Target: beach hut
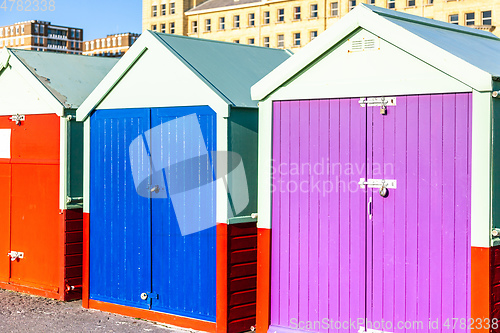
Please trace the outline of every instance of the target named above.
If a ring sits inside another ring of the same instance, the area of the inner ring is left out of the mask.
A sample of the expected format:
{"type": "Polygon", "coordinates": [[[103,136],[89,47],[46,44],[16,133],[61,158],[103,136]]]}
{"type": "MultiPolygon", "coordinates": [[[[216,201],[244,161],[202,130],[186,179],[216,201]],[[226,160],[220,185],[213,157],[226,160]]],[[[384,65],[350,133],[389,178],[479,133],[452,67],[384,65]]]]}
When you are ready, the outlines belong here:
{"type": "Polygon", "coordinates": [[[4,48],[0,54],[0,259],[0,288],[18,291],[63,300],[80,298],[81,292],[82,258],[82,207],[83,125],[76,123],[76,109],[117,61],[112,59],[102,59],[73,55],[10,49],[4,48]]]}
{"type": "Polygon", "coordinates": [[[252,87],[252,97],[259,101],[259,183],[258,208],[259,220],[257,332],[284,332],[306,331],[321,332],[466,332],[471,327],[486,333],[497,320],[500,306],[498,238],[499,188],[498,116],[499,112],[500,40],[489,32],[446,23],[362,4],[252,87]]]}
{"type": "Polygon", "coordinates": [[[248,331],[255,324],[256,270],[256,228],[255,223],[257,179],[257,103],[250,98],[250,87],[288,57],[287,51],[192,38],[146,31],[77,111],[77,119],[85,122],[84,187],[84,266],[90,269],[84,272],[83,306],[207,331],[232,332],[248,331]]]}

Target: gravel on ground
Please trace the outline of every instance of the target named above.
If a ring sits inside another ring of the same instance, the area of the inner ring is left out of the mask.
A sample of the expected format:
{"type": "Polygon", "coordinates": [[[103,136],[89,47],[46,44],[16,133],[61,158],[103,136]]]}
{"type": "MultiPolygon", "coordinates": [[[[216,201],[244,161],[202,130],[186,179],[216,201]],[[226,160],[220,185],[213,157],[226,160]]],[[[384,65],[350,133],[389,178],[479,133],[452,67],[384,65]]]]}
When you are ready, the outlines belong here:
{"type": "Polygon", "coordinates": [[[183,333],[196,332],[149,321],[93,310],[81,308],[81,301],[63,302],[9,291],[0,289],[0,332],[4,333],[33,332],[42,333],[61,332],[67,333],[80,332],[118,332],[123,333],[150,332],[173,333],[183,333]]]}

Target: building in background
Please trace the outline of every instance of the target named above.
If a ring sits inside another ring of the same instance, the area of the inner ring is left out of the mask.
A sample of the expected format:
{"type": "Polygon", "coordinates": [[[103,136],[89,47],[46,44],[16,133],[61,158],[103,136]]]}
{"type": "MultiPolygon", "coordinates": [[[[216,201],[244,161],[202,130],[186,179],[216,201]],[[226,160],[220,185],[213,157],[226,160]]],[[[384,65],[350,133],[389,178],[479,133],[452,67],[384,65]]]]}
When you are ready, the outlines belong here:
{"type": "Polygon", "coordinates": [[[29,50],[47,51],[74,54],[82,54],[83,29],[53,25],[49,22],[36,20],[31,20],[0,27],[0,49],[5,47],[29,50]]]}
{"type": "Polygon", "coordinates": [[[194,0],[143,0],[143,30],[147,29],[169,33],[181,34],[203,38],[278,48],[301,48],[337,21],[360,3],[364,3],[434,19],[491,31],[500,36],[500,29],[494,30],[498,23],[495,14],[500,11],[500,0],[383,0],[281,0],[276,1],[254,0],[210,0],[206,1],[194,0]]]}
{"type": "Polygon", "coordinates": [[[83,51],[84,55],[96,56],[119,57],[126,53],[135,41],[139,38],[140,34],[134,33],[123,33],[121,34],[115,34],[109,35],[105,38],[100,38],[84,42],[83,51]]]}

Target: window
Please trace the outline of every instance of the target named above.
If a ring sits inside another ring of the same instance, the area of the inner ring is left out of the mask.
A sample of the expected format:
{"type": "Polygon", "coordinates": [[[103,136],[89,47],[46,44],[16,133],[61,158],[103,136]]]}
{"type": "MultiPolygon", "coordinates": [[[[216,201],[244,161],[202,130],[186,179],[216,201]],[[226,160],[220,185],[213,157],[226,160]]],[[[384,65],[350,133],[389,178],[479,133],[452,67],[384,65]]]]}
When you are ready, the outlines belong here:
{"type": "Polygon", "coordinates": [[[387,0],[387,8],[391,9],[395,9],[395,0],[387,0]]]}
{"type": "Polygon", "coordinates": [[[451,14],[453,15],[449,15],[449,23],[453,24],[457,24],[458,26],[458,14],[451,14]]]}
{"type": "Polygon", "coordinates": [[[277,44],[278,48],[284,48],[284,35],[282,34],[278,35],[277,36],[277,44]]]}
{"type": "Polygon", "coordinates": [[[157,29],[157,25],[152,25],[151,29],[152,31],[156,31],[157,29]]]}
{"type": "Polygon", "coordinates": [[[205,22],[205,32],[210,32],[211,30],[211,19],[206,19],[205,22]]]}
{"type": "Polygon", "coordinates": [[[122,37],[118,37],[118,46],[122,46],[122,37]]]}
{"type": "Polygon", "coordinates": [[[416,3],[416,1],[414,0],[408,0],[407,2],[407,6],[410,7],[415,7],[416,3]]]}
{"type": "Polygon", "coordinates": [[[157,5],[153,5],[152,8],[152,16],[155,17],[157,16],[157,5]]]}
{"type": "Polygon", "coordinates": [[[466,13],[465,16],[465,25],[469,26],[471,25],[475,25],[475,13],[466,13]]]}
{"type": "Polygon", "coordinates": [[[311,41],[317,37],[318,33],[317,31],[311,31],[310,34],[310,41],[311,41]]]}
{"type": "Polygon", "coordinates": [[[317,18],[318,16],[318,5],[316,4],[311,4],[310,9],[310,17],[313,18],[317,18]]]}
{"type": "Polygon", "coordinates": [[[268,37],[264,37],[263,40],[263,45],[264,47],[268,47],[269,49],[270,45],[270,38],[268,37]]]}
{"type": "Polygon", "coordinates": [[[162,4],[161,7],[161,15],[164,16],[166,15],[166,4],[162,4]]]}
{"type": "Polygon", "coordinates": [[[255,26],[255,15],[254,13],[250,13],[248,16],[248,25],[252,27],[253,26],[255,26]]]}
{"type": "Polygon", "coordinates": [[[39,26],[37,23],[34,27],[34,32],[37,33],[39,32],[39,26]]]}
{"type": "Polygon", "coordinates": [[[349,3],[349,11],[351,11],[356,5],[356,0],[350,0],[349,3]]]}
{"type": "Polygon", "coordinates": [[[293,13],[293,19],[296,20],[300,20],[301,18],[301,7],[299,6],[295,7],[294,6],[293,13]]]}
{"type": "Polygon", "coordinates": [[[170,2],[169,7],[170,5],[169,10],[170,14],[175,14],[175,2],[170,2]]]}
{"type": "Polygon", "coordinates": [[[111,39],[107,39],[107,46],[108,48],[111,47],[111,39]]]}
{"type": "Polygon", "coordinates": [[[198,31],[198,22],[196,21],[192,21],[191,25],[191,29],[192,33],[197,33],[198,31]]]}
{"type": "Polygon", "coordinates": [[[254,45],[255,43],[255,39],[253,38],[249,38],[248,41],[249,46],[250,45],[254,45]]]}
{"type": "Polygon", "coordinates": [[[161,31],[162,33],[166,33],[166,24],[161,24],[161,31]]]}
{"type": "Polygon", "coordinates": [[[293,33],[293,46],[295,47],[299,47],[301,44],[300,37],[300,33],[293,33]]]}
{"type": "Polygon", "coordinates": [[[492,12],[490,11],[485,11],[481,13],[482,15],[482,25],[492,25],[492,12]]]}
{"type": "Polygon", "coordinates": [[[426,2],[430,5],[432,5],[434,1],[435,0],[429,0],[426,2]]]}
{"type": "Polygon", "coordinates": [[[225,17],[220,17],[219,20],[219,30],[224,30],[225,28],[225,17]]]}
{"type": "Polygon", "coordinates": [[[38,37],[34,37],[34,43],[35,45],[38,44],[38,37]]]}
{"type": "Polygon", "coordinates": [[[366,3],[374,5],[375,4],[375,0],[370,0],[366,3]]]}
{"type": "Polygon", "coordinates": [[[73,40],[70,44],[70,48],[74,48],[74,43],[73,40]]]}
{"type": "Polygon", "coordinates": [[[282,7],[282,9],[278,9],[277,12],[277,21],[280,22],[284,22],[285,20],[285,11],[282,7]]]}
{"type": "Polygon", "coordinates": [[[235,40],[232,42],[239,44],[241,42],[239,40],[235,40]]]}
{"type": "Polygon", "coordinates": [[[75,36],[75,30],[71,29],[70,34],[70,35],[73,39],[75,36]]]}
{"type": "MultiPolygon", "coordinates": [[[[80,36],[81,32],[82,31],[78,30],[76,32],[76,38],[79,39],[80,39],[80,36]]],[[[41,27],[41,33],[43,33],[43,27],[41,27]]]]}
{"type": "Polygon", "coordinates": [[[239,28],[240,26],[240,16],[238,15],[234,15],[233,18],[233,28],[239,28]]]}
{"type": "Polygon", "coordinates": [[[264,11],[263,14],[263,24],[269,24],[270,22],[270,12],[268,11],[264,11]]]}
{"type": "Polygon", "coordinates": [[[171,34],[175,34],[175,24],[174,22],[170,22],[169,25],[169,33],[171,34]]]}
{"type": "Polygon", "coordinates": [[[330,16],[334,17],[339,16],[338,6],[338,2],[333,2],[331,3],[330,4],[330,16]]]}

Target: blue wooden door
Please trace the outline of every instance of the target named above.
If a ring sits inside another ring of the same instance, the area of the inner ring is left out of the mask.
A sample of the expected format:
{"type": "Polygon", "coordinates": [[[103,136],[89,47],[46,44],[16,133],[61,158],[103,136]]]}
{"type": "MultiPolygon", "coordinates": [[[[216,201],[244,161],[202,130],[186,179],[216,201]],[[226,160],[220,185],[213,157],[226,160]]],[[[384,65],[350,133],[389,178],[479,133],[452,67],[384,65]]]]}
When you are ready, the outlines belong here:
{"type": "Polygon", "coordinates": [[[215,321],[216,287],[216,227],[206,227],[215,224],[215,186],[211,155],[216,149],[216,133],[215,112],[208,107],[200,107],[165,108],[152,110],[152,119],[151,150],[153,157],[153,164],[163,166],[163,182],[155,178],[156,182],[167,184],[167,198],[153,199],[152,203],[153,211],[152,235],[153,255],[153,291],[158,294],[158,299],[153,301],[152,309],[159,311],[204,320],[215,321]]]}
{"type": "Polygon", "coordinates": [[[211,152],[216,151],[216,114],[209,106],[175,108],[118,110],[98,110],[91,118],[91,175],[90,212],[91,216],[90,245],[90,295],[91,299],[144,308],[176,315],[211,321],[216,320],[216,279],[215,178],[211,152]],[[150,297],[141,300],[141,293],[147,293],[150,297]]]}
{"type": "Polygon", "coordinates": [[[90,288],[89,295],[91,299],[140,308],[149,308],[149,304],[140,297],[143,292],[151,292],[151,199],[138,195],[134,183],[133,165],[139,165],[148,158],[148,148],[135,139],[150,129],[150,109],[134,109],[132,110],[98,110],[91,116],[90,205],[90,288]],[[132,141],[137,143],[136,154],[129,154],[132,141]]]}

